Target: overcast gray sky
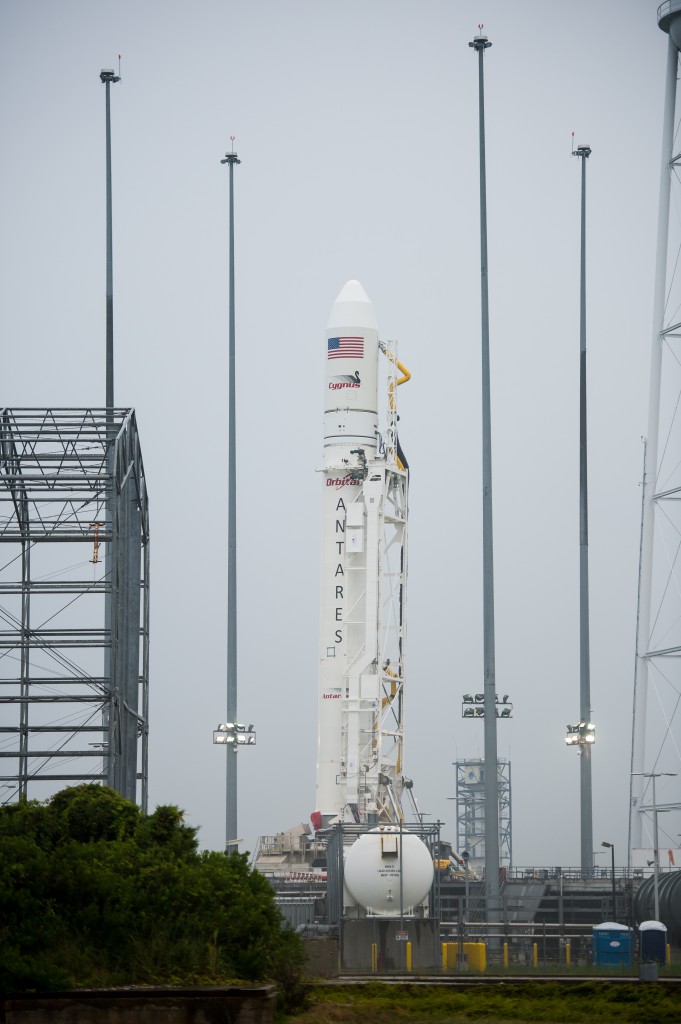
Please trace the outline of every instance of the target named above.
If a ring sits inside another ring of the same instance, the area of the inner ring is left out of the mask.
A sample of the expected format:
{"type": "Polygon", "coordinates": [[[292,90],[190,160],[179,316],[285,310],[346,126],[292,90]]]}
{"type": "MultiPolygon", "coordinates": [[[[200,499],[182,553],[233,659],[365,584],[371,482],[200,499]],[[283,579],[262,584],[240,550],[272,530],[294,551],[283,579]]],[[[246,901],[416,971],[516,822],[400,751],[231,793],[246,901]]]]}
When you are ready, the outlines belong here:
{"type": "Polygon", "coordinates": [[[239,712],[257,725],[258,745],[239,754],[239,832],[250,850],[258,837],[307,820],[314,807],[318,612],[323,398],[321,344],[331,304],[346,279],[359,278],[374,303],[382,338],[394,338],[414,380],[400,391],[401,439],[412,469],[406,770],[415,780],[420,803],[454,838],[454,760],[482,754],[482,725],[460,719],[461,693],[482,688],[482,654],[477,59],[468,46],[480,21],[493,43],[486,62],[498,690],[512,695],[516,718],[499,726],[499,754],[512,760],[514,863],[579,863],[579,758],[564,745],[565,724],[579,717],[578,596],[579,160],[571,159],[571,132],[594,149],[588,164],[588,303],[592,704],[599,737],[593,756],[594,842],[614,841],[618,862],[625,860],[642,448],[647,398],[666,36],[656,27],[656,2],[621,0],[442,2],[286,0],[164,0],[1,0],[0,328],[2,333],[1,404],[18,407],[104,405],[104,90],[98,72],[122,59],[123,80],[112,88],[116,404],[136,407],[150,492],[152,526],[151,801],[183,806],[208,848],[224,843],[224,751],[210,742],[226,702],[227,172],[219,163],[233,134],[242,164],[236,170],[239,552],[239,712]]]}

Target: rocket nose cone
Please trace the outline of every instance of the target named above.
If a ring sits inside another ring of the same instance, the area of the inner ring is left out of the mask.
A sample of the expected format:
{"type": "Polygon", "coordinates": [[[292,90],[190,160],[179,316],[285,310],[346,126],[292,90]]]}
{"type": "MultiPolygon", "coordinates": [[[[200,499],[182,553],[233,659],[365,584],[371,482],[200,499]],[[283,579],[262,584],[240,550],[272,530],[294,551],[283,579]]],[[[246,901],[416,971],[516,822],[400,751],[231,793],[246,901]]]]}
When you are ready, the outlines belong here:
{"type": "Polygon", "coordinates": [[[344,285],[336,299],[332,308],[327,329],[332,330],[343,327],[364,328],[377,330],[377,323],[372,304],[362,285],[357,280],[350,280],[344,285]]]}
{"type": "Polygon", "coordinates": [[[364,302],[370,304],[370,300],[361,283],[356,280],[349,280],[343,287],[336,299],[336,302],[364,302]]]}

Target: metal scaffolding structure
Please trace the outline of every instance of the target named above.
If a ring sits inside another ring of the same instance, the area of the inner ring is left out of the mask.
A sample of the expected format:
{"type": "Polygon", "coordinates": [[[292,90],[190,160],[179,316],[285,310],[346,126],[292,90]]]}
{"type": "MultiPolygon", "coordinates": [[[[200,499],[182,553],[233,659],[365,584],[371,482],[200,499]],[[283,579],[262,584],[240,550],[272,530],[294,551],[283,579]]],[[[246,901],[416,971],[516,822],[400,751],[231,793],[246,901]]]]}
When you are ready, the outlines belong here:
{"type": "MultiPolygon", "coordinates": [[[[455,762],[456,774],[456,799],[457,845],[460,854],[465,850],[469,853],[470,868],[480,872],[485,867],[485,830],[486,814],[485,759],[473,759],[455,762]]],[[[509,760],[497,759],[497,772],[500,867],[512,868],[511,774],[511,765],[509,760]]]]}
{"type": "Polygon", "coordinates": [[[629,836],[629,864],[641,866],[656,853],[657,812],[664,814],[660,825],[662,846],[672,847],[681,829],[681,805],[678,785],[681,774],[681,410],[681,221],[681,154],[678,141],[681,124],[681,103],[679,97],[679,54],[681,50],[681,0],[669,0],[658,7],[658,25],[668,35],[659,195],[656,260],[650,366],[648,424],[644,455],[632,739],[629,836]],[[654,774],[661,775],[656,800],[652,800],[654,774]]]}
{"type": "Polygon", "coordinates": [[[149,594],[149,525],[147,489],[134,410],[126,409],[5,409],[0,409],[0,775],[0,802],[51,795],[55,782],[103,782],[146,810],[148,767],[149,594]]]}

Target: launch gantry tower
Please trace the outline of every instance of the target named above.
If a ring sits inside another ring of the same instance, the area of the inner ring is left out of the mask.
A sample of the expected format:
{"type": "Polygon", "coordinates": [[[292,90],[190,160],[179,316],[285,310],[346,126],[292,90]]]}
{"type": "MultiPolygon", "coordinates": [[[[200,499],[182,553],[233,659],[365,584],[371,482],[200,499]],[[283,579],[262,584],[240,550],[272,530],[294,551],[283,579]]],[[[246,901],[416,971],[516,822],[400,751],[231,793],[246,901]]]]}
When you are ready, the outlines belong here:
{"type": "Polygon", "coordinates": [[[3,709],[0,731],[0,779],[3,802],[31,797],[45,798],[62,783],[102,782],[147,809],[149,634],[149,522],[147,488],[134,410],[126,409],[5,409],[0,409],[0,703],[3,709]]]}

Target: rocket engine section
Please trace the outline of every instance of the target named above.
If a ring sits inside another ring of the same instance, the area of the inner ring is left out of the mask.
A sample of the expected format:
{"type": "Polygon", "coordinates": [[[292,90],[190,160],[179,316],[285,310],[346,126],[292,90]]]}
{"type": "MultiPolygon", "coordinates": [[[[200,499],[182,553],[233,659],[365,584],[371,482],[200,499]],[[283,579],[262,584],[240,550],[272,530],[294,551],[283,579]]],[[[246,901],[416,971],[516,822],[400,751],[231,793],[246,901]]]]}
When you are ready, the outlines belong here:
{"type": "Polygon", "coordinates": [[[348,281],[332,307],[325,345],[325,384],[322,558],[316,819],[324,826],[336,821],[377,824],[399,821],[401,816],[405,618],[407,472],[398,455],[394,398],[397,359],[380,341],[372,305],[359,281],[348,281]],[[387,356],[387,421],[381,436],[378,409],[379,363],[384,351],[387,356]]]}

